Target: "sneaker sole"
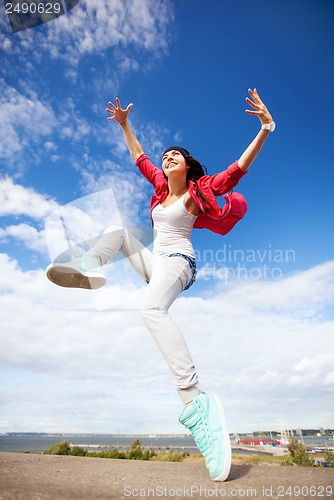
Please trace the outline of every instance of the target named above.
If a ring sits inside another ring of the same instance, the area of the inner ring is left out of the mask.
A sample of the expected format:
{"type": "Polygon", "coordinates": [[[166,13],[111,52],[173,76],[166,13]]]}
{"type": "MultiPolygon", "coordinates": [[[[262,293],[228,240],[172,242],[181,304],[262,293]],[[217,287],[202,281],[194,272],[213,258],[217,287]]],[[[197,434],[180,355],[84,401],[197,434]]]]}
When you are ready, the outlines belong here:
{"type": "Polygon", "coordinates": [[[67,265],[65,266],[51,264],[47,267],[46,272],[47,277],[50,281],[59,286],[71,288],[93,289],[97,289],[102,287],[107,282],[106,278],[102,274],[91,271],[87,272],[79,272],[76,268],[72,268],[67,265]]]}
{"type": "Polygon", "coordinates": [[[215,396],[212,397],[215,399],[218,408],[220,420],[222,426],[224,438],[223,444],[223,448],[225,453],[225,460],[224,464],[223,469],[219,475],[211,478],[215,481],[225,481],[230,473],[231,465],[231,447],[229,435],[227,428],[223,407],[220,399],[215,396]]]}

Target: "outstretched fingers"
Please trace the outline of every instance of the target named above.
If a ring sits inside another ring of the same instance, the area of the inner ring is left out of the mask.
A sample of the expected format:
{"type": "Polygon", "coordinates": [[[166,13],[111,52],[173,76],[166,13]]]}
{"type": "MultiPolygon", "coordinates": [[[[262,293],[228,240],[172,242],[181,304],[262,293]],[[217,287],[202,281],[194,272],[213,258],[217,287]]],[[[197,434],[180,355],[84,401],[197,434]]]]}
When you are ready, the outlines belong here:
{"type": "Polygon", "coordinates": [[[118,97],[116,97],[115,102],[115,104],[111,102],[109,102],[109,104],[110,108],[106,108],[106,110],[111,116],[108,117],[108,120],[114,120],[121,124],[125,122],[129,113],[130,109],[133,107],[133,103],[129,104],[126,109],[122,109],[120,101],[118,97]]]}
{"type": "Polygon", "coordinates": [[[259,114],[259,108],[258,104],[253,102],[252,100],[247,97],[246,100],[247,103],[253,108],[254,108],[253,110],[245,109],[246,113],[250,114],[255,115],[259,114]]]}
{"type": "Polygon", "coordinates": [[[258,116],[260,113],[259,111],[250,110],[246,109],[245,111],[247,114],[254,115],[258,116]]]}
{"type": "Polygon", "coordinates": [[[115,118],[114,114],[117,108],[116,107],[112,102],[110,102],[108,103],[111,108],[110,110],[110,108],[106,108],[106,111],[109,113],[113,115],[114,116],[108,117],[108,120],[114,120],[115,118]]]}
{"type": "Polygon", "coordinates": [[[127,112],[129,112],[132,107],[133,107],[133,103],[131,103],[127,106],[126,111],[127,112]]]}
{"type": "Polygon", "coordinates": [[[249,94],[252,99],[248,97],[246,97],[246,102],[254,109],[252,110],[246,110],[246,113],[254,115],[259,115],[261,112],[261,106],[263,106],[263,104],[260,98],[256,88],[253,90],[249,88],[248,91],[249,94]]]}
{"type": "Polygon", "coordinates": [[[249,95],[252,97],[255,102],[261,102],[261,100],[258,93],[256,88],[253,89],[253,90],[249,88],[248,91],[249,95]]]}
{"type": "Polygon", "coordinates": [[[247,109],[244,111],[248,114],[253,115],[259,116],[258,117],[263,124],[267,123],[271,123],[273,121],[272,117],[267,108],[261,99],[258,93],[256,88],[252,89],[254,90],[248,89],[248,92],[250,97],[246,97],[246,102],[254,109],[247,109]]]}
{"type": "Polygon", "coordinates": [[[250,105],[255,109],[257,109],[258,105],[258,104],[254,102],[250,99],[247,96],[246,98],[246,102],[250,105]]]}

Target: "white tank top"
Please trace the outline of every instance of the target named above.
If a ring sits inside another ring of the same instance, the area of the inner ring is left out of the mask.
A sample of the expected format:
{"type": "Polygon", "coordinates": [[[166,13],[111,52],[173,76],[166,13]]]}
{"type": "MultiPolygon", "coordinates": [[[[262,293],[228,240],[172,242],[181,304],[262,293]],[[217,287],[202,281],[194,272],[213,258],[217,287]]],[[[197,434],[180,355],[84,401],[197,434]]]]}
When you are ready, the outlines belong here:
{"type": "Polygon", "coordinates": [[[189,213],[185,206],[185,198],[186,192],[177,201],[165,208],[160,204],[153,209],[152,214],[154,225],[155,236],[153,249],[153,253],[165,254],[174,253],[182,253],[191,257],[195,258],[193,247],[191,241],[191,232],[197,216],[189,213]]]}

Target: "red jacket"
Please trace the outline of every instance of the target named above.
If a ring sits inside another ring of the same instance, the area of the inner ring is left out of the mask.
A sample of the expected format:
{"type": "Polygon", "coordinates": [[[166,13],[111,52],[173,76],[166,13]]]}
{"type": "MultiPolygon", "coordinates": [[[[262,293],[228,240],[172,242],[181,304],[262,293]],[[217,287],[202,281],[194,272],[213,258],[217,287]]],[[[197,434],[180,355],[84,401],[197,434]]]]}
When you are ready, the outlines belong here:
{"type": "MultiPolygon", "coordinates": [[[[195,182],[190,180],[188,184],[188,192],[197,204],[201,211],[194,223],[195,228],[204,228],[221,235],[228,233],[234,226],[245,214],[247,210],[247,204],[245,198],[241,194],[234,192],[230,192],[238,183],[245,174],[236,161],[224,171],[212,176],[204,175],[195,182]],[[226,202],[222,209],[220,208],[215,197],[222,195],[225,197],[226,202]],[[201,194],[200,198],[198,194],[199,190],[201,194]]],[[[144,153],[137,159],[136,164],[140,171],[154,187],[155,193],[151,200],[150,211],[165,199],[168,193],[168,182],[163,174],[162,170],[153,165],[144,153]]]]}

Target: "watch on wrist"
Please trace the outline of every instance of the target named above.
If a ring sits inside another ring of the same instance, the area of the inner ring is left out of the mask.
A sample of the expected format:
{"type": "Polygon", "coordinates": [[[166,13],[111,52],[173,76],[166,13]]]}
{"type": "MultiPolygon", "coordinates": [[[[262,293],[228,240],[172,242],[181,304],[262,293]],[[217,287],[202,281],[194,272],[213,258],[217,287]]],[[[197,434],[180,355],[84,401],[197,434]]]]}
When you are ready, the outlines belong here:
{"type": "Polygon", "coordinates": [[[274,131],[276,127],[276,125],[274,121],[268,124],[264,124],[261,126],[261,130],[267,130],[271,132],[275,132],[274,131]]]}

